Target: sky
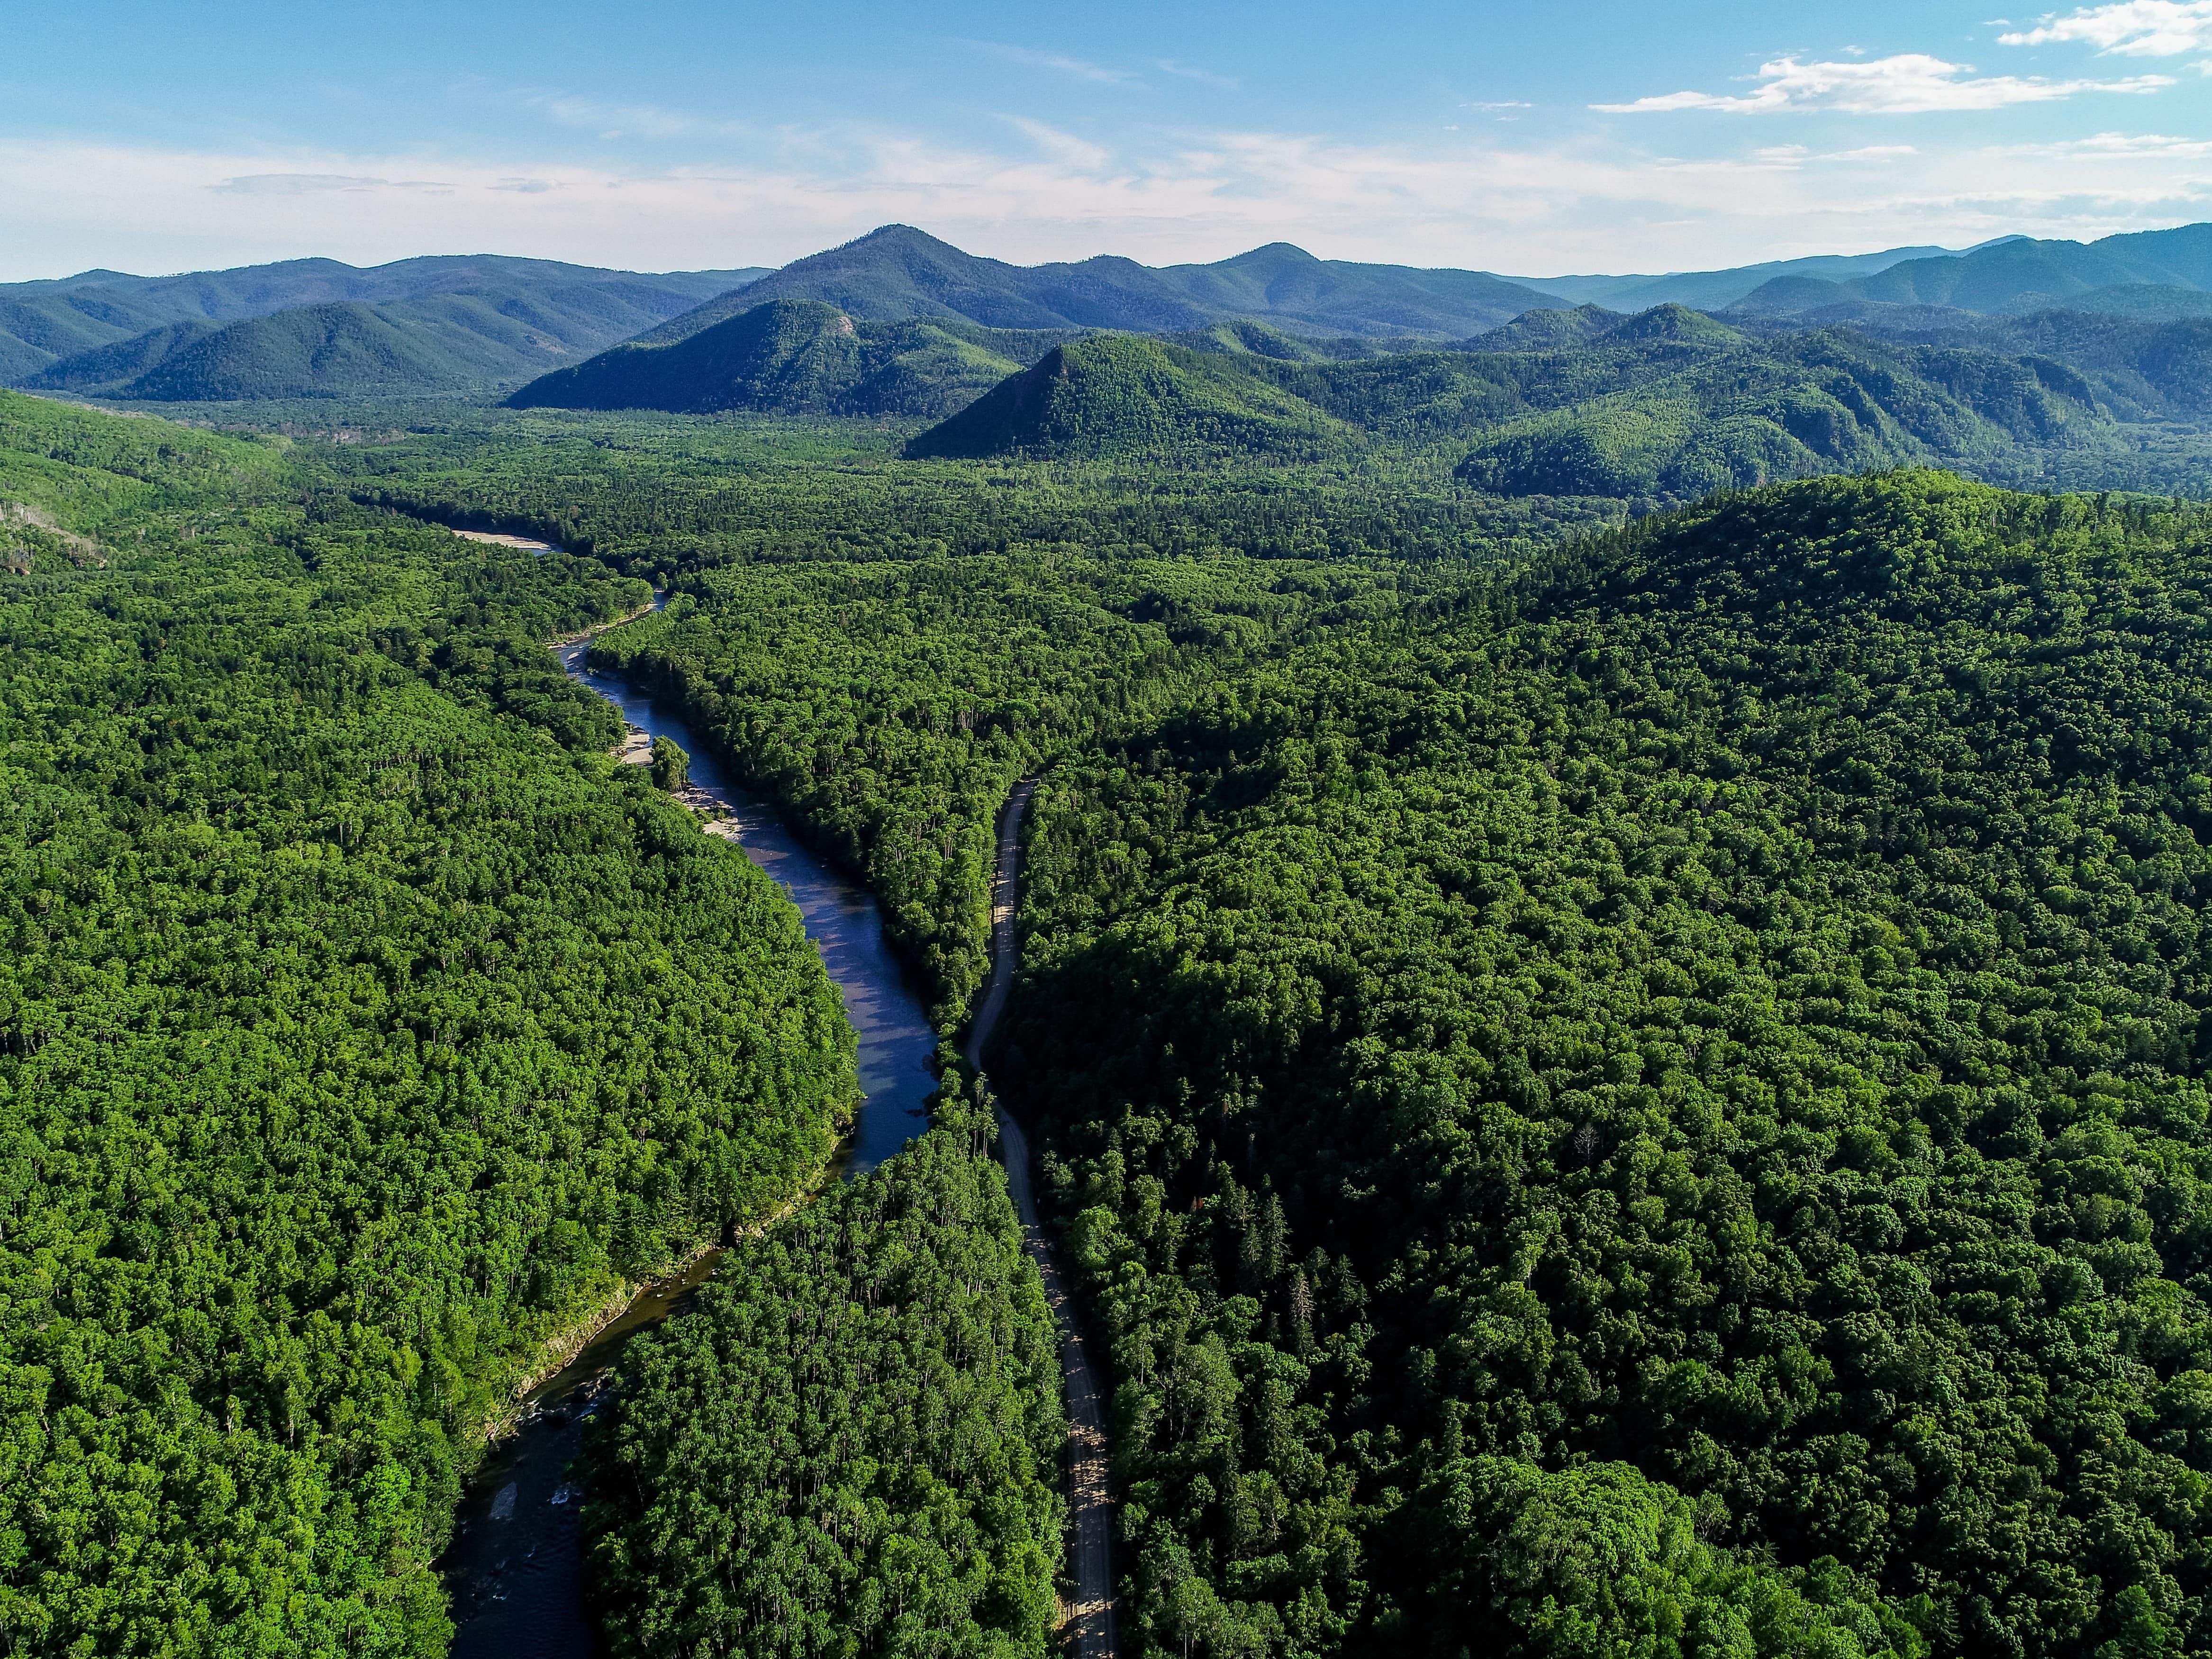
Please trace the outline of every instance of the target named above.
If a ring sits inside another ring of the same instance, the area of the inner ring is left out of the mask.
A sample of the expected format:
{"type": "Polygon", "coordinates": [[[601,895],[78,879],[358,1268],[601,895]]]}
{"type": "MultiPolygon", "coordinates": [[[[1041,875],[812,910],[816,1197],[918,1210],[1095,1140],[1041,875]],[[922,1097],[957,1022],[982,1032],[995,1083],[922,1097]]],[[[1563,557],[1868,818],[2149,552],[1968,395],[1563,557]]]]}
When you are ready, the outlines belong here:
{"type": "Polygon", "coordinates": [[[914,224],[972,252],[1023,263],[1117,252],[1154,264],[1217,259],[1276,240],[1331,258],[1541,275],[1691,270],[1908,245],[1962,246],[2008,234],[2081,239],[2212,219],[2212,0],[2153,0],[1992,15],[2007,0],[1866,0],[1847,6],[1738,3],[611,3],[296,0],[284,6],[0,0],[0,281],[59,276],[94,266],[159,274],[319,254],[366,264],[426,252],[501,252],[647,270],[776,265],[893,222],[914,224]]]}

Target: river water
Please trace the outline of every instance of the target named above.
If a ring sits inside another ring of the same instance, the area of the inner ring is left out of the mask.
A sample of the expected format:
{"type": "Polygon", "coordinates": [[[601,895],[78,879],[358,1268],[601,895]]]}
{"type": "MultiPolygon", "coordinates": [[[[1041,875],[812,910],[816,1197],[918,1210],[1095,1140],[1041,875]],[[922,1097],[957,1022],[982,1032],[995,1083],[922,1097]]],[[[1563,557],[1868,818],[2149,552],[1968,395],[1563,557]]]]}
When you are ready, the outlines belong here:
{"type": "MultiPolygon", "coordinates": [[[[452,1651],[457,1659],[591,1659],[605,1651],[583,1603],[577,1496],[568,1472],[615,1363],[629,1336],[687,1307],[714,1267],[716,1251],[674,1281],[647,1288],[612,1326],[524,1401],[522,1426],[489,1455],[462,1503],[455,1540],[443,1560],[458,1632],[452,1651]]],[[[802,845],[765,805],[738,786],[674,708],[585,664],[587,641],[557,647],[566,672],[614,703],[635,732],[671,738],[690,754],[690,781],[728,816],[737,843],[795,901],[860,1036],[859,1073],[865,1099],[840,1167],[847,1176],[876,1167],[924,1128],[936,1040],[921,994],[890,948],[874,897],[802,845]]]]}

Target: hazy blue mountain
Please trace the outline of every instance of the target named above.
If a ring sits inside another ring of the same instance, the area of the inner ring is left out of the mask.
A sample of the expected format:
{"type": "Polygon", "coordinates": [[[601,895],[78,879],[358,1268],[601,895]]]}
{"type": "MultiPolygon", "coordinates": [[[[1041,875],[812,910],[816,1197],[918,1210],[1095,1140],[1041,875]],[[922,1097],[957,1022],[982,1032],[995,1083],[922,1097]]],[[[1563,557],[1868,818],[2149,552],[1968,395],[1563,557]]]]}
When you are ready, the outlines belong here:
{"type": "Polygon", "coordinates": [[[1985,314],[2021,314],[2060,307],[2159,318],[2199,314],[2196,303],[2182,296],[2212,291],[2212,223],[2163,231],[2127,234],[2090,243],[2013,238],[1959,255],[1902,260],[1869,274],[1849,276],[1808,271],[1778,272],[1728,303],[1741,313],[1833,316],[1837,307],[1855,303],[1941,308],[1985,314]]]}
{"type": "Polygon", "coordinates": [[[656,292],[619,283],[564,283],[535,289],[434,292],[412,300],[383,303],[351,301],[307,306],[228,322],[191,319],[58,360],[21,380],[27,388],[156,401],[197,401],[496,391],[580,358],[652,322],[656,292]]]}
{"type": "MultiPolygon", "coordinates": [[[[64,359],[180,322],[227,322],[303,307],[349,302],[384,305],[464,295],[566,343],[569,356],[609,344],[758,276],[758,270],[640,274],[540,260],[477,255],[424,257],[362,270],[330,259],[307,259],[155,278],[99,270],[54,281],[0,285],[0,380],[19,384],[64,359]]],[[[508,370],[509,378],[544,365],[542,359],[508,370]]]]}
{"type": "Polygon", "coordinates": [[[1916,259],[1954,257],[1954,250],[1915,246],[1859,255],[1813,256],[1721,270],[1651,275],[1513,277],[1507,280],[1572,304],[1595,303],[1619,312],[1634,312],[1667,302],[1709,310],[1728,308],[1765,283],[1779,278],[1802,277],[1835,281],[1875,274],[1893,265],[1916,259]]]}

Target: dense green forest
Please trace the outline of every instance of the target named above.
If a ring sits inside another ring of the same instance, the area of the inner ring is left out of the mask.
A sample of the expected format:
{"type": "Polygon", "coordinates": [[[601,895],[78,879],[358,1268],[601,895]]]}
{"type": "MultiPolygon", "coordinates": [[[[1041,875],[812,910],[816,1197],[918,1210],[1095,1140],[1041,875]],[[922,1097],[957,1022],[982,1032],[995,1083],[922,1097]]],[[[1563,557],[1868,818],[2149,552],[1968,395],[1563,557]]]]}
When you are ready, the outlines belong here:
{"type": "MultiPolygon", "coordinates": [[[[184,1312],[165,1325],[32,1285],[9,1317],[43,1389],[117,1389],[165,1447],[145,1378],[179,1376],[214,1468],[234,1438],[313,1492],[310,1546],[264,1544],[255,1577],[188,1525],[132,1536],[216,1565],[164,1615],[291,1603],[330,1645],[435,1642],[425,1566],[467,1438],[527,1352],[620,1279],[770,1206],[817,1170],[850,1094],[835,1000],[765,885],[605,748],[601,708],[559,678],[536,641],[632,607],[647,577],[673,594],[593,644],[593,660],[674,695],[728,761],[880,895],[947,1024],[980,983],[992,819],[1018,778],[1042,779],[1030,810],[1020,976],[991,1060],[994,1081],[1033,1123],[1085,1315],[1111,1357],[1124,1651],[1180,1658],[1334,1653],[2179,1656],[2212,1647],[2212,1292],[2200,917],[2212,526],[2200,506],[2106,491],[2024,495],[1913,469],[1729,491],[1656,511],[1715,483],[1928,458],[2104,477],[2181,478],[2201,434],[2122,425],[2110,404],[2141,343],[2084,325],[2096,374],[1989,343],[1780,333],[1665,312],[1527,319],[1470,350],[1296,350],[1257,328],[1077,343],[969,408],[1077,441],[1060,453],[904,455],[915,424],[548,411],[447,411],[365,441],[286,414],[290,447],[42,410],[12,443],[0,580],[21,611],[9,760],[62,788],[71,775],[156,780],[79,792],[132,951],[179,966],[161,1053],[210,1030],[275,1045],[249,1168],[283,1212],[222,1210],[232,1139],[194,1141],[128,1023],[72,1048],[102,1104],[52,1108],[79,1198],[23,1204],[99,1269],[184,1312]],[[204,818],[263,866],[169,854],[229,908],[182,908],[302,966],[228,972],[165,944],[132,896],[156,831],[204,818]],[[388,1059],[402,1024],[442,1066],[487,1066],[486,1032],[518,1074],[617,1079],[565,1096],[502,1084],[455,1151],[453,1112],[475,1096],[388,1059]],[[364,781],[421,719],[447,732],[435,834],[364,781]],[[389,971],[349,944],[466,902],[341,1018],[285,987],[389,971]],[[462,550],[397,517],[538,533],[585,557],[462,550]],[[334,825],[316,857],[313,940],[236,891],[307,905],[295,822],[334,825]],[[369,1096],[405,1133],[344,1145],[313,1103],[369,1096]],[[300,1331],[343,1355],[313,1387],[262,1363],[300,1331]],[[370,1535],[359,1482],[404,1472],[402,1519],[370,1535]],[[592,830],[590,872],[526,850],[592,830]]],[[[883,1170],[736,1252],[697,1316],[641,1345],[594,1443],[590,1528],[617,1639],[642,1652],[1036,1651],[1056,1546],[1047,1334],[980,1121],[958,1104],[883,1170]]],[[[119,1605],[96,1525],[67,1539],[19,1504],[8,1614],[119,1605]]],[[[137,959],[106,944],[68,959],[101,1011],[126,994],[137,959]]]]}
{"type": "Polygon", "coordinates": [[[2118,497],[2030,497],[1912,471],[1725,496],[1510,564],[1104,558],[1068,550],[715,562],[678,580],[688,599],[606,651],[680,689],[789,801],[945,938],[976,913],[973,884],[897,875],[925,830],[973,848],[1012,775],[1042,769],[1025,874],[1024,969],[994,1072],[1044,1129],[1060,1224],[1114,1359],[1127,1643],[1163,1654],[1368,1651],[2179,1654],[2203,1644],[2206,1323],[2197,1216],[2208,1162],[2200,1038],[2204,580],[2212,536],[2200,508],[2118,497]]]}
{"type": "Polygon", "coordinates": [[[1206,679],[1365,615],[1445,602],[1465,581],[1400,568],[1219,559],[1197,562],[1034,552],[919,560],[728,567],[674,579],[678,592],[666,608],[595,643],[593,662],[679,696],[746,782],[785,806],[830,852],[867,878],[897,937],[925,972],[945,1018],[956,1020],[985,977],[994,817],[1017,778],[1071,747],[1115,741],[1187,701],[1206,679]]]}
{"type": "Polygon", "coordinates": [[[1061,1552],[1060,1449],[1065,1437],[1052,1318],[990,1148],[990,1115],[956,1094],[941,1101],[933,1129],[889,1162],[731,1254],[695,1315],[636,1342],[588,1453],[590,1561],[614,1652],[622,1655],[937,1655],[1039,1659],[1055,1650],[1054,1578],[1061,1552]]]}
{"type": "Polygon", "coordinates": [[[788,902],[744,858],[603,751],[619,733],[604,705],[564,680],[542,641],[634,607],[644,588],[598,564],[474,546],[307,488],[277,447],[0,396],[0,924],[9,943],[0,969],[0,1648],[52,1654],[438,1654],[450,1629],[432,1565],[485,1431],[544,1353],[644,1274],[779,1206],[819,1178],[854,1092],[853,1033],[788,902]]]}
{"type": "Polygon", "coordinates": [[[1115,1437],[1136,1628],[1171,1652],[1198,1631],[1212,1650],[1591,1651],[1648,1636],[1769,1651],[2182,1652],[2205,1642],[2203,1194],[2212,1165],[2201,1068],[2205,522],[2201,512],[2008,496],[1934,475],[1901,475],[1735,498],[1576,550],[1545,592],[1425,634],[1357,634],[1236,678],[1112,755],[1070,758],[1033,806],[1024,970],[998,1068],[1053,1130],[1049,1171],[1121,1376],[1115,1437]]]}

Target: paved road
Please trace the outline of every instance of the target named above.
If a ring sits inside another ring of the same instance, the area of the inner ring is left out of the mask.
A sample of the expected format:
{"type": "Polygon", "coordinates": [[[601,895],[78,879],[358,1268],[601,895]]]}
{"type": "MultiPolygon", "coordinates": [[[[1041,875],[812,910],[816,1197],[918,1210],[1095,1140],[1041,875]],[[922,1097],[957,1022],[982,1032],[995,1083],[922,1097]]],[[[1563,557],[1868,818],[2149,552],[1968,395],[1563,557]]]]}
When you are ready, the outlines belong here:
{"type": "MultiPolygon", "coordinates": [[[[1059,1326],[1071,1437],[1070,1501],[1075,1532],[1073,1621],[1077,1659],[1110,1659],[1115,1650],[1112,1552],[1113,1517],[1109,1497],[1103,1392],[1085,1348],[1066,1283],[1040,1224],[1032,1187],[1030,1154],[1024,1133],[1001,1105],[996,1112],[1001,1150],[1027,1248],[1036,1260],[1059,1326]]],[[[966,1057],[980,1069],[980,1055],[1006,1000],[1015,963],[1015,920],[1020,825],[1036,786],[1026,781],[1017,787],[1001,816],[993,896],[993,976],[970,1030],[966,1057]]]]}

